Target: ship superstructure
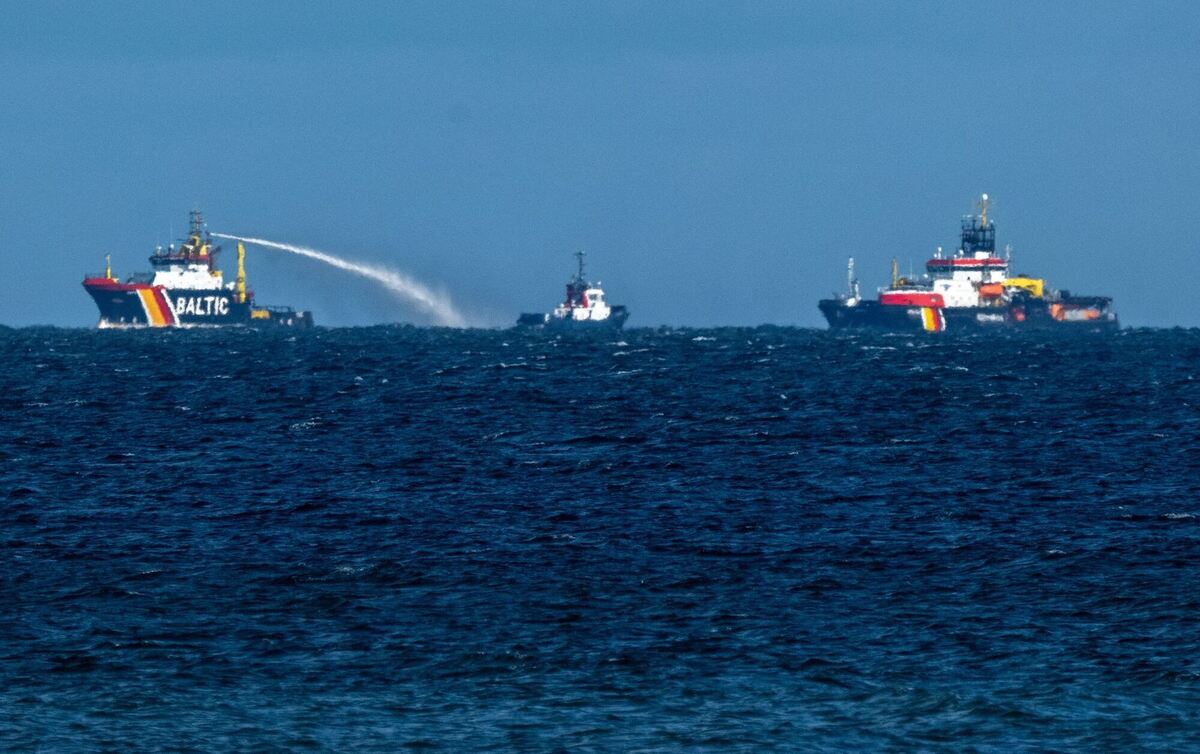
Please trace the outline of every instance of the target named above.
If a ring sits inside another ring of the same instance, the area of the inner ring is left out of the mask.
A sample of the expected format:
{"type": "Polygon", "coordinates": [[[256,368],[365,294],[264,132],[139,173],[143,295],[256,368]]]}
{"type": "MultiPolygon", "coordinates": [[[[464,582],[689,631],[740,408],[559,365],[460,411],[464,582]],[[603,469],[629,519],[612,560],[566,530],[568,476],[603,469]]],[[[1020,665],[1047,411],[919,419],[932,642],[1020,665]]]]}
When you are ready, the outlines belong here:
{"type": "Polygon", "coordinates": [[[628,312],[625,306],[609,304],[605,293],[600,284],[588,282],[584,272],[584,252],[580,251],[575,254],[578,265],[576,274],[567,282],[565,298],[549,313],[526,313],[519,316],[518,325],[525,326],[586,329],[599,327],[617,329],[621,328],[628,317],[628,312]]]}
{"type": "Polygon", "coordinates": [[[1002,258],[996,254],[996,225],[988,218],[989,199],[984,193],[979,203],[979,214],[963,218],[959,249],[952,255],[943,254],[941,248],[926,262],[926,273],[920,280],[900,277],[893,257],[891,283],[874,301],[862,299],[854,273],[854,260],[849,261],[849,292],[818,303],[831,328],[857,328],[896,331],[923,331],[965,330],[1001,326],[1028,328],[1060,328],[1095,331],[1116,329],[1119,325],[1109,296],[1075,296],[1048,286],[1045,280],[1024,275],[1009,276],[1011,250],[1002,258]]]}
{"type": "Polygon", "coordinates": [[[83,285],[97,304],[100,314],[99,327],[169,327],[243,325],[307,327],[312,325],[312,313],[284,307],[258,306],[246,283],[244,245],[239,241],[237,248],[237,274],[234,281],[226,283],[216,261],[221,248],[213,243],[200,210],[190,212],[188,237],[176,249],[173,243],[165,249],[159,246],[150,257],[151,273],[135,274],[122,281],[112,274],[111,257],[107,257],[105,274],[85,277],[83,285]]]}

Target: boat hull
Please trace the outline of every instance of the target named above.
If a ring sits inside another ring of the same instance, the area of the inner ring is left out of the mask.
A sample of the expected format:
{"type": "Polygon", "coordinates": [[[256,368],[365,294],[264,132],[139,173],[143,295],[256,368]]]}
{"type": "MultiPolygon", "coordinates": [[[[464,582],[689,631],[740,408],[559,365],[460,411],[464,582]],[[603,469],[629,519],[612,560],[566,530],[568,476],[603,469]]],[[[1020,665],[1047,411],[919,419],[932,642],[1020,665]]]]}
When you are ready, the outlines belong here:
{"type": "Polygon", "coordinates": [[[123,283],[105,278],[93,278],[84,281],[84,287],[97,305],[100,315],[98,326],[102,328],[143,327],[249,326],[260,327],[311,327],[313,323],[311,312],[254,305],[250,302],[238,302],[235,292],[225,289],[173,290],[145,283],[123,283]]]}
{"type": "Polygon", "coordinates": [[[617,330],[622,328],[629,315],[628,310],[623,306],[613,306],[609,316],[603,319],[577,319],[566,317],[556,317],[550,314],[532,313],[521,314],[517,322],[517,327],[570,331],[607,330],[617,330]]]}
{"type": "Polygon", "coordinates": [[[891,332],[924,332],[928,331],[973,332],[1003,329],[1024,330],[1046,330],[1076,332],[1108,332],[1120,329],[1116,315],[1101,308],[1089,309],[1085,304],[1068,301],[1066,305],[1076,307],[1069,311],[1084,313],[1075,320],[1061,310],[1053,310],[1054,303],[1041,300],[1026,300],[999,307],[946,307],[938,310],[942,319],[941,328],[930,327],[930,319],[923,310],[927,307],[887,305],[874,301],[862,301],[852,306],[834,298],[819,301],[819,307],[831,330],[867,330],[891,332]]]}

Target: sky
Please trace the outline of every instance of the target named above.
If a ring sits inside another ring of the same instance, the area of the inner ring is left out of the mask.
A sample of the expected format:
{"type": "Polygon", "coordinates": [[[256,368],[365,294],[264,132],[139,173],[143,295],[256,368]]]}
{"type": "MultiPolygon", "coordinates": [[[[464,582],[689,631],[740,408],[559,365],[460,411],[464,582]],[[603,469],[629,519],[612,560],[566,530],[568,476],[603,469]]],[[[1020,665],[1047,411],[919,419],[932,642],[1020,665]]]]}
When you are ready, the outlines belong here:
{"type": "MultiPolygon", "coordinates": [[[[1074,292],[1113,295],[1124,324],[1200,327],[1193,267],[1200,263],[1197,235],[1187,231],[1200,205],[1200,4],[1180,2],[677,2],[120,2],[6,1],[0,31],[0,324],[92,327],[98,315],[79,282],[111,253],[117,275],[146,271],[152,247],[182,235],[190,208],[202,208],[212,230],[297,244],[396,269],[446,293],[477,325],[500,326],[553,306],[581,248],[612,302],[630,306],[630,326],[823,325],[816,301],[844,287],[846,258],[854,255],[865,291],[886,283],[890,258],[918,271],[937,246],[955,248],[959,218],[987,191],[1000,245],[1012,244],[1015,269],[1074,292]]],[[[248,275],[260,302],[311,309],[320,324],[428,323],[427,317],[366,280],[278,250],[250,249],[248,275]]]]}

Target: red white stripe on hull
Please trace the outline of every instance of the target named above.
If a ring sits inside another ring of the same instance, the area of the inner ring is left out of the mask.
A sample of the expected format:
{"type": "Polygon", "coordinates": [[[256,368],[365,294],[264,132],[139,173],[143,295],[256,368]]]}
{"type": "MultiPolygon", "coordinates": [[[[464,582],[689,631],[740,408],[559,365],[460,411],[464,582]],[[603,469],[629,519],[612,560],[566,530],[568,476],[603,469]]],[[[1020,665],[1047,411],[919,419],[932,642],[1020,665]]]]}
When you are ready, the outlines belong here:
{"type": "Polygon", "coordinates": [[[942,294],[923,291],[883,291],[879,297],[879,303],[885,305],[919,307],[930,307],[941,308],[945,306],[942,294]]]}

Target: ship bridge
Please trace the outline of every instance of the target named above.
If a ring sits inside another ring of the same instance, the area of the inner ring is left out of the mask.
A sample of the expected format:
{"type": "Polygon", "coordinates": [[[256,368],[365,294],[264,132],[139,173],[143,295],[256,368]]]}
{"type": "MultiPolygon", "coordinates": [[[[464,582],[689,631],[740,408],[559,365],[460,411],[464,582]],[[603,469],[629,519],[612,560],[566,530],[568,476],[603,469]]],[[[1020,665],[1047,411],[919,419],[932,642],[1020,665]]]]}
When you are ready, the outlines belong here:
{"type": "Polygon", "coordinates": [[[194,289],[219,288],[223,286],[223,275],[216,266],[216,259],[221,247],[212,243],[211,237],[205,226],[201,210],[192,210],[189,214],[189,234],[177,250],[172,243],[164,250],[161,246],[155,249],[149,260],[154,270],[153,284],[172,289],[194,289]]]}
{"type": "Polygon", "coordinates": [[[974,257],[959,256],[948,258],[936,256],[927,261],[926,269],[933,278],[954,278],[983,283],[990,282],[999,282],[1005,279],[1009,265],[1006,260],[992,256],[984,252],[977,252],[974,257]]]}
{"type": "Polygon", "coordinates": [[[196,265],[202,265],[209,268],[215,267],[216,256],[221,250],[219,245],[213,244],[211,237],[205,226],[201,210],[192,210],[189,214],[189,229],[187,237],[176,250],[173,243],[164,250],[161,246],[156,248],[149,260],[155,269],[196,265]]]}
{"type": "Polygon", "coordinates": [[[980,212],[979,216],[967,216],[962,219],[959,251],[952,257],[942,257],[941,251],[927,262],[926,267],[929,274],[936,279],[951,279],[980,284],[1002,282],[1007,276],[1008,262],[995,254],[995,225],[988,220],[989,199],[987,194],[983,194],[979,202],[980,212]]]}
{"type": "Polygon", "coordinates": [[[932,290],[941,295],[949,307],[970,307],[999,303],[1009,266],[1008,261],[995,254],[995,225],[988,220],[989,199],[984,193],[979,201],[980,215],[963,217],[958,251],[951,257],[942,256],[940,248],[935,256],[927,261],[926,268],[933,280],[932,290]]]}

